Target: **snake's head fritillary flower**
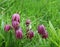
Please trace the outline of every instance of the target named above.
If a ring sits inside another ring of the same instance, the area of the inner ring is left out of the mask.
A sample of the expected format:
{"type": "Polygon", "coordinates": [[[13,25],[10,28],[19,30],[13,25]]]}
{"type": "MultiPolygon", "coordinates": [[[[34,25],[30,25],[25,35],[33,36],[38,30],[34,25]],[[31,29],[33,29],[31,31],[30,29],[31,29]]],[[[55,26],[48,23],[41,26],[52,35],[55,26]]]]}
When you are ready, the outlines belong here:
{"type": "Polygon", "coordinates": [[[26,26],[29,26],[30,22],[31,23],[30,19],[27,19],[26,22],[26,26]]]}
{"type": "Polygon", "coordinates": [[[13,14],[12,19],[12,21],[16,21],[20,23],[20,15],[16,13],[17,14],[13,14]]]}
{"type": "Polygon", "coordinates": [[[42,36],[42,38],[46,38],[44,39],[48,38],[48,33],[46,31],[42,36]]]}
{"type": "Polygon", "coordinates": [[[40,34],[44,34],[45,32],[45,26],[43,25],[39,25],[38,28],[38,33],[40,34]]]}
{"type": "Polygon", "coordinates": [[[11,26],[9,25],[5,25],[4,29],[5,31],[9,31],[11,28],[11,26]]]}
{"type": "Polygon", "coordinates": [[[19,26],[19,22],[16,21],[12,21],[12,25],[14,29],[17,29],[19,26]]]}
{"type": "Polygon", "coordinates": [[[31,30],[27,32],[27,38],[32,39],[34,36],[34,32],[31,30]]]}
{"type": "Polygon", "coordinates": [[[18,39],[22,39],[23,35],[22,30],[20,27],[17,31],[16,29],[16,38],[18,39]]]}

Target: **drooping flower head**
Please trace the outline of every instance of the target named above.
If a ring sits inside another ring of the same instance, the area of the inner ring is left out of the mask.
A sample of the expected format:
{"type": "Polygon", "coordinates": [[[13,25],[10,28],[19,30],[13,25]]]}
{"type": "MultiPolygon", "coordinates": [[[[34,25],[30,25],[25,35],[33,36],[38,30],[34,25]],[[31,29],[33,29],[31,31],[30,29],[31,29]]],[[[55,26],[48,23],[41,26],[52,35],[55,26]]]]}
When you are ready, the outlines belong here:
{"type": "Polygon", "coordinates": [[[12,25],[14,29],[17,29],[19,26],[19,22],[16,21],[12,21],[12,25]]]}
{"type": "Polygon", "coordinates": [[[46,38],[44,39],[48,38],[48,34],[46,30],[44,25],[39,25],[38,28],[38,33],[41,34],[42,38],[46,38]]]}
{"type": "Polygon", "coordinates": [[[27,19],[26,22],[27,27],[31,22],[30,19],[27,19]]]}
{"type": "Polygon", "coordinates": [[[11,28],[11,26],[9,25],[5,25],[4,29],[5,31],[9,31],[11,28]]]}
{"type": "Polygon", "coordinates": [[[40,34],[44,34],[45,32],[45,26],[43,25],[39,25],[38,28],[38,33],[40,34]]]}
{"type": "Polygon", "coordinates": [[[34,36],[34,32],[31,30],[27,32],[27,38],[32,39],[34,36]]]}
{"type": "Polygon", "coordinates": [[[44,39],[48,38],[48,33],[46,31],[42,36],[42,38],[46,38],[44,39]]]}
{"type": "Polygon", "coordinates": [[[13,14],[12,19],[12,21],[16,21],[20,23],[20,15],[16,13],[17,14],[13,14]]]}
{"type": "Polygon", "coordinates": [[[20,27],[17,31],[16,29],[16,34],[15,32],[16,35],[17,40],[18,39],[22,39],[23,35],[22,30],[20,27]]]}

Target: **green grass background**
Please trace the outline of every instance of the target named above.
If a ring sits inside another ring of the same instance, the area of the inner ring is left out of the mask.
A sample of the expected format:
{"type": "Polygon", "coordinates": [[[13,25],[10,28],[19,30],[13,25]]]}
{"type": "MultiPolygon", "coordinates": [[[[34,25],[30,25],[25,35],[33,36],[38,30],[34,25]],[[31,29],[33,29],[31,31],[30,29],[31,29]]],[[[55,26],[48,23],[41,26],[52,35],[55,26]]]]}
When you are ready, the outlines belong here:
{"type": "Polygon", "coordinates": [[[0,47],[60,47],[60,0],[0,0],[0,47]],[[20,26],[23,30],[24,35],[23,39],[19,40],[16,40],[14,32],[14,30],[10,30],[9,32],[5,32],[4,29],[4,25],[6,24],[10,24],[11,26],[11,22],[12,16],[14,13],[19,13],[20,15],[20,19],[21,17],[20,22],[21,20],[20,26]],[[26,19],[28,19],[29,18],[31,20],[32,24],[31,24],[33,32],[34,30],[35,35],[32,40],[27,39],[25,33],[26,35],[26,28],[25,23],[26,19]],[[46,27],[48,34],[49,37],[46,39],[42,39],[42,38],[37,32],[37,26],[40,24],[44,24],[46,27]]]}

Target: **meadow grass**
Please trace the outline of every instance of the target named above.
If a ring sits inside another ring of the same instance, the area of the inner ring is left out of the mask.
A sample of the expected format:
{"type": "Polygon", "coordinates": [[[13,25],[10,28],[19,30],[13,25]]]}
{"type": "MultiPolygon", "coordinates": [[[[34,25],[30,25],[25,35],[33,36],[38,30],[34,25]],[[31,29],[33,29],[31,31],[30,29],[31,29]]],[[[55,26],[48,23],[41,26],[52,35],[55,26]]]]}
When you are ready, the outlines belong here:
{"type": "Polygon", "coordinates": [[[0,0],[0,47],[60,47],[60,7],[59,9],[60,5],[60,0],[0,0]],[[10,30],[8,33],[4,31],[4,25],[6,24],[10,24],[11,26],[11,22],[12,16],[14,13],[19,13],[20,15],[20,19],[21,17],[20,22],[20,26],[23,30],[24,36],[21,40],[16,40],[14,32],[14,30],[10,30]],[[31,20],[32,24],[31,24],[33,32],[34,30],[35,35],[32,40],[27,39],[25,33],[26,35],[26,28],[25,23],[26,19],[28,19],[29,18],[31,20]],[[48,34],[48,38],[46,39],[42,39],[41,34],[40,36],[37,32],[37,26],[40,24],[44,24],[46,27],[48,34]]]}

